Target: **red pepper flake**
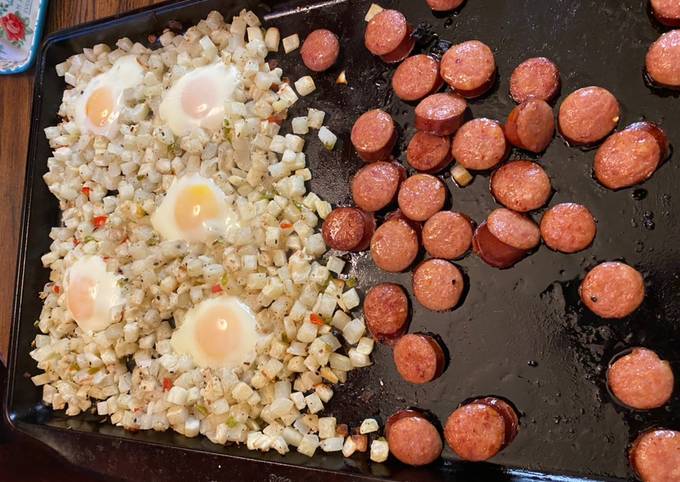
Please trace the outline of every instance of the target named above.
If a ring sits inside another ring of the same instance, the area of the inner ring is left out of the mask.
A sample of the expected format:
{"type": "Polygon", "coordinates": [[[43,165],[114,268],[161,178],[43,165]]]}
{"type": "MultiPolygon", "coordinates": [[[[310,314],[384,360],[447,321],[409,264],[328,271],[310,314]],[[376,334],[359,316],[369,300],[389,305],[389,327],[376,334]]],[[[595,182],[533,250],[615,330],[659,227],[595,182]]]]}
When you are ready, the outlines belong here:
{"type": "Polygon", "coordinates": [[[52,290],[55,294],[59,294],[61,291],[61,290],[60,286],[55,284],[55,285],[52,286],[52,290]]]}
{"type": "Polygon", "coordinates": [[[217,284],[213,285],[212,290],[211,288],[212,293],[221,293],[223,290],[220,284],[217,284]]]}
{"type": "Polygon", "coordinates": [[[84,195],[89,197],[91,190],[89,187],[85,186],[83,187],[82,187],[81,191],[84,195]]]}
{"type": "Polygon", "coordinates": [[[311,313],[310,316],[310,321],[315,324],[318,325],[324,325],[324,321],[319,315],[315,313],[311,313]]]}
{"type": "Polygon", "coordinates": [[[92,222],[93,222],[94,227],[98,229],[99,228],[103,227],[106,222],[108,218],[106,215],[101,215],[103,216],[98,216],[94,217],[92,222]]]}
{"type": "Polygon", "coordinates": [[[267,121],[271,123],[275,123],[279,125],[281,125],[283,121],[283,120],[282,116],[278,115],[274,114],[276,115],[272,115],[267,118],[267,121]]]}
{"type": "Polygon", "coordinates": [[[81,242],[77,239],[75,238],[74,237],[73,242],[74,247],[78,246],[80,243],[81,242]]]}
{"type": "Polygon", "coordinates": [[[173,385],[172,381],[168,378],[163,378],[162,384],[163,386],[163,391],[166,392],[170,390],[173,386],[173,385]]]}
{"type": "Polygon", "coordinates": [[[288,229],[293,227],[293,224],[292,224],[288,222],[283,222],[281,223],[280,224],[280,228],[283,229],[288,229]]]}

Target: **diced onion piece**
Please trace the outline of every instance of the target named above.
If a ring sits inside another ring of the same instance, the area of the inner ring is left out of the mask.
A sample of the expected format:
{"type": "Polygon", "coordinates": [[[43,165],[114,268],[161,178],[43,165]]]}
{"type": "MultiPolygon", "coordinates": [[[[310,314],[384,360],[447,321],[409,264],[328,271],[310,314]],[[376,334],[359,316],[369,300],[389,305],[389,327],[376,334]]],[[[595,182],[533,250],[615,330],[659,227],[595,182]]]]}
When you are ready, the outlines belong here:
{"type": "Polygon", "coordinates": [[[312,108],[309,107],[307,117],[308,121],[308,125],[310,128],[319,129],[322,127],[325,116],[325,112],[323,111],[312,108]]]}
{"type": "Polygon", "coordinates": [[[328,385],[322,384],[317,384],[315,387],[315,392],[321,400],[322,402],[327,403],[332,398],[333,394],[333,390],[328,385]]]}
{"type": "Polygon", "coordinates": [[[303,439],[303,435],[295,429],[291,427],[285,427],[282,432],[282,436],[288,445],[291,445],[297,447],[303,439]]]}
{"type": "Polygon", "coordinates": [[[291,123],[292,129],[294,134],[307,134],[309,131],[308,117],[304,116],[299,116],[301,117],[296,117],[292,119],[291,123]]]}
{"type": "Polygon", "coordinates": [[[320,441],[320,448],[325,452],[337,452],[342,450],[344,441],[343,437],[333,437],[320,441]]]}
{"type": "Polygon", "coordinates": [[[351,370],[352,368],[351,360],[346,356],[341,354],[335,353],[331,353],[329,357],[329,361],[330,365],[333,370],[338,370],[346,372],[351,370]]]}
{"type": "Polygon", "coordinates": [[[330,271],[337,274],[341,274],[344,268],[346,262],[341,259],[335,256],[330,256],[327,261],[326,266],[328,269],[330,271]]]}
{"type": "Polygon", "coordinates": [[[319,439],[317,435],[313,434],[308,434],[303,437],[298,446],[297,451],[309,457],[312,457],[319,445],[319,439]]]}
{"type": "Polygon", "coordinates": [[[297,91],[300,96],[305,96],[311,93],[316,90],[316,87],[313,78],[310,76],[303,76],[297,80],[294,84],[297,91]]]}
{"type": "Polygon", "coordinates": [[[334,148],[337,141],[337,136],[332,132],[325,126],[324,126],[319,130],[318,135],[319,139],[327,150],[331,150],[334,148]]]}
{"type": "Polygon", "coordinates": [[[323,403],[319,397],[315,392],[305,397],[305,399],[309,412],[313,414],[320,412],[323,408],[323,403]]]}
{"type": "Polygon", "coordinates": [[[278,28],[274,27],[269,27],[265,34],[264,41],[268,51],[272,52],[276,52],[279,48],[280,38],[280,32],[278,28]]]}
{"type": "Polygon", "coordinates": [[[372,418],[367,419],[363,420],[360,426],[359,433],[363,435],[379,431],[379,425],[376,420],[372,418]]]}
{"type": "Polygon", "coordinates": [[[385,462],[389,455],[389,447],[388,442],[383,438],[375,440],[371,443],[370,452],[370,459],[375,462],[380,463],[385,462]]]}
{"type": "Polygon", "coordinates": [[[336,79],[336,84],[345,85],[349,82],[347,82],[346,74],[345,70],[342,70],[336,79]]]}
{"type": "Polygon", "coordinates": [[[374,346],[374,339],[367,337],[362,337],[359,342],[356,348],[356,351],[364,355],[370,355],[373,350],[374,346]]]}
{"type": "Polygon", "coordinates": [[[365,332],[365,326],[364,322],[360,319],[354,319],[347,323],[342,330],[343,336],[348,343],[352,345],[356,344],[361,338],[365,332]]]}
{"type": "Polygon", "coordinates": [[[344,457],[349,457],[354,454],[357,448],[356,443],[355,443],[353,438],[348,436],[345,440],[342,450],[342,453],[344,457]]]}
{"type": "Polygon", "coordinates": [[[360,299],[356,289],[353,288],[343,293],[341,299],[345,306],[347,310],[351,310],[360,305],[360,299]]]}
{"type": "Polygon", "coordinates": [[[464,187],[468,185],[472,182],[473,178],[470,172],[463,166],[457,163],[451,169],[451,175],[455,183],[460,187],[464,187]]]}
{"type": "Polygon", "coordinates": [[[290,398],[294,403],[297,409],[299,410],[303,410],[306,406],[305,398],[303,393],[301,392],[297,392],[297,391],[290,394],[290,398]]]}
{"type": "Polygon", "coordinates": [[[384,9],[379,5],[374,3],[372,4],[371,4],[365,16],[364,21],[368,22],[376,15],[382,11],[384,9]]]}
{"type": "Polygon", "coordinates": [[[355,348],[351,348],[348,352],[349,357],[352,363],[353,367],[358,368],[370,366],[371,362],[369,356],[358,352],[355,348]]]}
{"type": "Polygon", "coordinates": [[[291,52],[297,49],[300,44],[300,40],[298,34],[293,34],[282,39],[284,51],[286,54],[291,52]]]}
{"type": "Polygon", "coordinates": [[[337,421],[335,417],[319,417],[319,438],[324,439],[330,438],[335,436],[336,430],[337,421]]]}

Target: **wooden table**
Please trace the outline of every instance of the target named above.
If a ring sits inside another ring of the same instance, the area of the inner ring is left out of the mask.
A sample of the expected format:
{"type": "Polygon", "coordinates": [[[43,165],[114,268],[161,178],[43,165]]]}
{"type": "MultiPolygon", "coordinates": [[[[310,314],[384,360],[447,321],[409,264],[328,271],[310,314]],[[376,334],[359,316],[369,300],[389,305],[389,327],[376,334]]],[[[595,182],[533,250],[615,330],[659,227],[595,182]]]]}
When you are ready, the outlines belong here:
{"type": "MultiPolygon", "coordinates": [[[[19,235],[21,210],[28,142],[33,80],[33,70],[24,74],[0,77],[0,201],[3,211],[0,217],[0,296],[2,303],[0,310],[0,360],[6,365],[7,359],[16,263],[19,235]]],[[[46,22],[45,35],[60,29],[156,3],[162,0],[52,0],[49,5],[46,22]]]]}

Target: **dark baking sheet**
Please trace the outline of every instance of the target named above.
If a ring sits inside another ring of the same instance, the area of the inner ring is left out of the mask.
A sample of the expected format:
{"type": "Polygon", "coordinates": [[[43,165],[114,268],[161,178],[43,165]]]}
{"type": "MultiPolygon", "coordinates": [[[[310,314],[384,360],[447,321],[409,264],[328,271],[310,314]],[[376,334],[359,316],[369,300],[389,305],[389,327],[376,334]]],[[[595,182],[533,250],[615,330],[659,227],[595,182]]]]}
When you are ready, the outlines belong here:
{"type": "MultiPolygon", "coordinates": [[[[366,110],[382,105],[401,124],[400,153],[413,132],[412,107],[392,97],[389,81],[393,69],[370,56],[363,46],[364,15],[370,0],[333,0],[318,4],[205,0],[168,4],[56,34],[45,42],[37,68],[13,329],[7,413],[15,427],[44,441],[77,463],[91,466],[108,450],[119,451],[132,464],[145,453],[193,464],[198,468],[177,468],[162,475],[164,479],[180,480],[190,473],[198,480],[214,477],[208,466],[218,462],[223,475],[254,480],[348,479],[361,476],[408,480],[563,480],[568,477],[610,480],[632,479],[625,448],[641,429],[656,426],[680,429],[680,398],[676,395],[666,408],[634,414],[615,405],[606,391],[604,372],[610,357],[629,346],[644,345],[657,350],[680,373],[679,279],[680,243],[677,193],[678,165],[674,155],[647,183],[637,188],[610,193],[591,179],[593,152],[569,148],[558,137],[540,158],[556,189],[551,202],[574,201],[586,204],[598,218],[598,235],[591,249],[571,256],[557,254],[544,247],[512,269],[498,272],[471,254],[457,264],[466,272],[471,287],[461,307],[450,313],[431,313],[414,303],[411,330],[437,332],[446,344],[452,360],[442,378],[419,388],[401,381],[394,371],[389,348],[380,346],[374,354],[375,366],[352,373],[347,384],[338,388],[326,412],[352,424],[370,415],[383,420],[399,407],[415,406],[432,411],[442,422],[459,403],[471,397],[492,394],[510,399],[521,413],[521,431],[513,444],[487,464],[461,464],[447,447],[440,464],[416,470],[392,461],[386,464],[369,464],[366,457],[317,454],[312,460],[293,452],[285,457],[214,445],[202,438],[188,439],[171,432],[127,433],[92,416],[67,417],[40,405],[40,394],[27,377],[38,372],[28,354],[41,306],[37,296],[48,276],[38,258],[49,249],[49,227],[59,222],[58,206],[41,179],[50,150],[41,129],[57,122],[56,114],[64,85],[54,72],[55,65],[84,47],[126,36],[142,41],[175,18],[190,26],[215,7],[228,17],[247,4],[282,29],[283,36],[296,32],[303,38],[312,29],[325,26],[339,33],[343,50],[338,67],[315,77],[318,90],[298,103],[292,114],[313,106],[327,111],[327,123],[340,139],[334,152],[325,151],[314,136],[309,136],[307,155],[314,175],[311,188],[334,204],[350,203],[348,180],[361,164],[351,148],[348,135],[355,117],[366,110]],[[577,294],[578,279],[598,261],[622,259],[643,271],[649,291],[642,308],[626,320],[601,321],[580,307],[577,294]],[[347,70],[348,86],[337,86],[333,81],[341,68],[347,70]]],[[[380,1],[402,11],[423,35],[418,50],[428,50],[438,38],[456,42],[476,38],[489,44],[495,52],[501,78],[491,93],[470,103],[473,114],[503,120],[514,106],[507,94],[509,72],[524,58],[545,54],[561,67],[563,95],[585,85],[601,85],[612,91],[622,103],[621,126],[644,118],[663,124],[673,144],[680,145],[678,95],[652,91],[643,83],[642,68],[647,47],[662,31],[649,16],[646,2],[628,0],[470,0],[456,15],[433,15],[422,0],[380,1]]],[[[478,175],[471,186],[460,190],[447,180],[451,193],[449,204],[480,222],[494,206],[486,176],[478,175]]],[[[363,290],[380,281],[394,281],[410,288],[410,273],[391,275],[376,270],[367,254],[352,257],[352,270],[363,290]]],[[[306,73],[297,53],[279,58],[287,76],[293,80],[306,73]]],[[[155,474],[139,463],[139,477],[155,474]]],[[[515,151],[511,158],[528,157],[515,151]]],[[[101,469],[116,473],[114,465],[101,469]]]]}

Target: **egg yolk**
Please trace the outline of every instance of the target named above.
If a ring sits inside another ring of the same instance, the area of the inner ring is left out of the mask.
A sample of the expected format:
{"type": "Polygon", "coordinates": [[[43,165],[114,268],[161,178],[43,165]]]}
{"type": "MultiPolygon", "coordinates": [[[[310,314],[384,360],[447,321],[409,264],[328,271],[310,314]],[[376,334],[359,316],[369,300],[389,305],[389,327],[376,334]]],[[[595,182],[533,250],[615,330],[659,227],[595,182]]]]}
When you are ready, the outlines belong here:
{"type": "Polygon", "coordinates": [[[196,323],[196,332],[195,332],[197,344],[200,346],[207,356],[214,359],[221,359],[227,354],[236,351],[240,343],[242,334],[242,329],[238,315],[227,307],[221,306],[216,306],[203,313],[196,323]]]}
{"type": "Polygon", "coordinates": [[[87,101],[85,109],[87,117],[92,124],[97,127],[102,127],[111,122],[111,114],[113,113],[114,101],[111,91],[107,88],[102,87],[93,91],[87,101]]]}
{"type": "Polygon", "coordinates": [[[196,78],[187,83],[181,94],[181,101],[182,109],[185,113],[194,118],[199,119],[207,116],[215,106],[219,104],[219,100],[217,94],[217,89],[212,85],[212,82],[208,81],[204,78],[196,78]]]}
{"type": "Polygon", "coordinates": [[[76,321],[78,321],[90,319],[94,313],[97,290],[96,284],[93,279],[86,277],[78,277],[70,281],[67,294],[67,302],[68,308],[76,321]]]}
{"type": "Polygon", "coordinates": [[[218,203],[210,187],[205,185],[195,185],[183,189],[178,195],[175,206],[175,219],[180,229],[187,232],[194,231],[201,228],[205,222],[218,217],[219,213],[219,208],[218,203]]]}

